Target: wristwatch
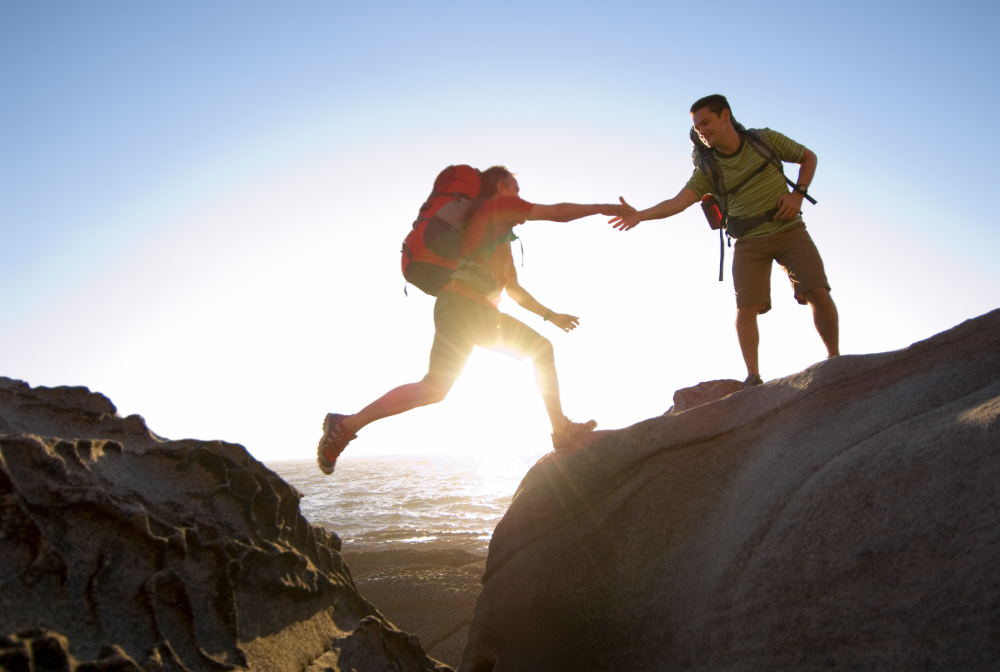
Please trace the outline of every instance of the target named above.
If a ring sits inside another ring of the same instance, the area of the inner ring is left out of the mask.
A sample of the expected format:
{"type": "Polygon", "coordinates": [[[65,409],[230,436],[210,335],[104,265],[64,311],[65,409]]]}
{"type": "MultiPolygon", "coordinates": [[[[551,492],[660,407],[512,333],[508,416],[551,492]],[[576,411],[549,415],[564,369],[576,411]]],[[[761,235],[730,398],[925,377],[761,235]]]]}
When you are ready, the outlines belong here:
{"type": "Polygon", "coordinates": [[[804,196],[808,193],[808,185],[795,184],[793,189],[804,196]]]}

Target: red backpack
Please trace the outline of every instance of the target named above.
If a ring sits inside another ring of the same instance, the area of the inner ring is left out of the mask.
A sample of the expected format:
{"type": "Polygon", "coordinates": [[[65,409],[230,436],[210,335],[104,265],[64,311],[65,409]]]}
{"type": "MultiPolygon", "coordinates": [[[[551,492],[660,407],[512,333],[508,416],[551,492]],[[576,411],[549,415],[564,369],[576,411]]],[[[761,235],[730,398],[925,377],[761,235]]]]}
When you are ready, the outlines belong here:
{"type": "Polygon", "coordinates": [[[452,276],[463,260],[459,257],[459,247],[466,223],[481,203],[481,171],[466,165],[453,165],[443,170],[436,179],[431,194],[422,206],[410,233],[404,239],[402,247],[401,267],[405,280],[432,296],[436,296],[452,276]]]}

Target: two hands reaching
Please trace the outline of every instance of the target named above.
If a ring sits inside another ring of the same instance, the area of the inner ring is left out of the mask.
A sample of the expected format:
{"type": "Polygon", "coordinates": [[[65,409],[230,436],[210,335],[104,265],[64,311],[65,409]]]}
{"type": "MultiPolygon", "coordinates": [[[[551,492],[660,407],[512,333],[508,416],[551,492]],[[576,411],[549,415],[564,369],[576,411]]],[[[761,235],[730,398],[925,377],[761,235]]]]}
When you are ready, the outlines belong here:
{"type": "Polygon", "coordinates": [[[628,204],[623,197],[620,197],[621,205],[615,213],[601,213],[604,214],[614,215],[609,222],[613,227],[622,231],[626,231],[632,229],[642,221],[636,209],[628,204]]]}

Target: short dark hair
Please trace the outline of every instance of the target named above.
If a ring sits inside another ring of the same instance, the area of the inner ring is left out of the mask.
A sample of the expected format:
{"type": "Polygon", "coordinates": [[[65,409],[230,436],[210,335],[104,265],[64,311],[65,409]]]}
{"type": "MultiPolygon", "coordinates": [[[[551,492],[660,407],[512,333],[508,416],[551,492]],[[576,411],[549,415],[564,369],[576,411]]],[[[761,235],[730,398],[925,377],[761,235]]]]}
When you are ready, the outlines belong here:
{"type": "Polygon", "coordinates": [[[716,115],[721,115],[723,110],[729,110],[732,116],[731,108],[726,97],[720,94],[714,94],[702,98],[696,101],[691,107],[690,112],[692,115],[699,110],[707,107],[709,111],[716,115]]]}
{"type": "Polygon", "coordinates": [[[481,172],[481,195],[487,199],[496,196],[498,184],[513,176],[512,172],[502,165],[495,165],[481,172]]]}

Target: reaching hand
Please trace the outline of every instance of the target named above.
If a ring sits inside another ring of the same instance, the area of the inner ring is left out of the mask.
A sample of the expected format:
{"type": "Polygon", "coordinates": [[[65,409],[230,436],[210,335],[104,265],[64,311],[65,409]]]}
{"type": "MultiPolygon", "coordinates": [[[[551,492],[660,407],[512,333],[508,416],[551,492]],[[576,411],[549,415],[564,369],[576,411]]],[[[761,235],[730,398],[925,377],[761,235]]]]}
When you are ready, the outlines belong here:
{"type": "Polygon", "coordinates": [[[620,197],[621,204],[610,204],[602,205],[601,208],[600,214],[607,216],[619,217],[629,216],[636,213],[636,209],[625,202],[624,198],[620,197]]]}
{"type": "Polygon", "coordinates": [[[641,221],[642,221],[635,208],[629,205],[622,196],[620,198],[621,204],[620,208],[622,212],[611,213],[616,216],[608,222],[615,228],[625,231],[635,227],[641,221]]]}
{"type": "Polygon", "coordinates": [[[568,314],[554,314],[549,317],[549,321],[559,328],[566,332],[568,332],[579,326],[579,318],[568,314]]]}
{"type": "Polygon", "coordinates": [[[620,200],[621,206],[616,206],[620,212],[613,213],[619,216],[630,216],[636,214],[637,210],[632,206],[627,203],[624,198],[620,196],[620,200]]]}
{"type": "Polygon", "coordinates": [[[788,220],[793,219],[800,213],[803,199],[803,194],[797,192],[786,193],[779,197],[778,202],[778,211],[775,216],[775,220],[788,220]]]}

